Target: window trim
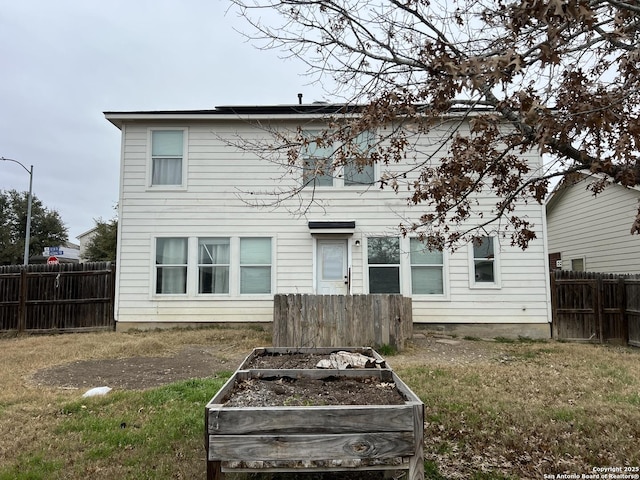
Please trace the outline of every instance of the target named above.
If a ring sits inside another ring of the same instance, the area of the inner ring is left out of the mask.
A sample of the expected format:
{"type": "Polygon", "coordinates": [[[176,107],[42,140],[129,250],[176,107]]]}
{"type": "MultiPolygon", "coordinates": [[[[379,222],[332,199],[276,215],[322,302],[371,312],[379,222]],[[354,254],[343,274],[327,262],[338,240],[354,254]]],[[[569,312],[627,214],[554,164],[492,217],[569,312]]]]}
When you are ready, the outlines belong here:
{"type": "Polygon", "coordinates": [[[476,282],[475,276],[476,272],[475,269],[474,242],[469,242],[468,247],[468,262],[469,284],[470,289],[502,289],[501,280],[500,255],[500,245],[496,236],[492,235],[485,235],[484,237],[492,239],[493,245],[493,262],[494,282],[476,282]]]}
{"type": "Polygon", "coordinates": [[[146,188],[149,191],[182,191],[187,189],[188,157],[188,127],[175,127],[167,126],[165,127],[149,127],[147,130],[147,145],[146,188]],[[153,153],[152,149],[153,143],[153,131],[183,131],[182,172],[182,183],[174,185],[155,185],[152,183],[153,167],[153,153]]]}

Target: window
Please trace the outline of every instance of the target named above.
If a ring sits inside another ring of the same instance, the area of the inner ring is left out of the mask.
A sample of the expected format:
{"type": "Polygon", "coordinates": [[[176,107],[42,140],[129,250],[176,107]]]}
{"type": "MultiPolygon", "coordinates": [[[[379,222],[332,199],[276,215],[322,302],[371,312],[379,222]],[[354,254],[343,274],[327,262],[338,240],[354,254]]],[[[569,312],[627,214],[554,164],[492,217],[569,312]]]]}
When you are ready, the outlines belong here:
{"type": "Polygon", "coordinates": [[[367,247],[369,271],[369,293],[388,293],[386,294],[400,293],[400,245],[399,238],[393,237],[370,237],[367,241],[367,247]]]}
{"type": "Polygon", "coordinates": [[[151,186],[179,186],[183,184],[183,144],[184,130],[152,130],[151,135],[151,186]]]}
{"type": "MultiPolygon", "coordinates": [[[[357,158],[352,158],[344,165],[344,182],[345,186],[358,185],[371,185],[375,182],[374,173],[374,165],[370,164],[365,164],[359,163],[357,158]]],[[[372,132],[363,132],[355,140],[362,161],[369,156],[371,146],[375,140],[372,132]]]]}
{"type": "Polygon", "coordinates": [[[272,239],[268,237],[203,237],[197,238],[159,237],[154,239],[155,247],[155,274],[156,280],[153,289],[156,295],[185,295],[191,297],[200,296],[206,298],[214,295],[232,297],[243,295],[257,295],[270,294],[272,290],[272,239]]]}
{"type": "Polygon", "coordinates": [[[419,295],[440,295],[444,294],[444,280],[443,271],[444,267],[442,251],[429,251],[422,242],[415,238],[410,238],[410,253],[412,293],[419,295]]]}
{"type": "MultiPolygon", "coordinates": [[[[308,132],[308,136],[311,140],[302,154],[303,162],[303,181],[305,185],[338,187],[345,186],[372,185],[374,181],[374,166],[370,164],[364,164],[356,158],[347,159],[344,166],[332,170],[333,158],[336,152],[341,148],[337,145],[320,145],[312,139],[322,138],[322,132],[308,132]]],[[[365,158],[373,139],[373,135],[367,132],[359,135],[354,141],[354,145],[357,149],[361,160],[365,158]]]]}
{"type": "Polygon", "coordinates": [[[198,293],[203,294],[229,294],[230,249],[230,238],[202,238],[198,240],[198,293]]]}
{"type": "Polygon", "coordinates": [[[333,186],[333,177],[331,173],[331,169],[332,163],[331,159],[334,153],[334,146],[321,146],[313,139],[321,137],[321,132],[308,132],[308,136],[311,138],[303,153],[303,181],[305,185],[322,186],[333,186]]]}
{"type": "Polygon", "coordinates": [[[186,238],[156,238],[156,294],[185,294],[187,290],[187,273],[188,251],[188,243],[186,238]]]}
{"type": "Polygon", "coordinates": [[[584,272],[585,270],[585,261],[584,257],[580,258],[575,258],[571,259],[571,270],[573,271],[577,271],[584,272]]]}
{"type": "Polygon", "coordinates": [[[271,292],[271,238],[240,238],[240,294],[262,294],[271,292]]]}
{"type": "Polygon", "coordinates": [[[473,242],[473,268],[475,283],[497,284],[494,245],[494,237],[481,237],[480,239],[473,242]]]}

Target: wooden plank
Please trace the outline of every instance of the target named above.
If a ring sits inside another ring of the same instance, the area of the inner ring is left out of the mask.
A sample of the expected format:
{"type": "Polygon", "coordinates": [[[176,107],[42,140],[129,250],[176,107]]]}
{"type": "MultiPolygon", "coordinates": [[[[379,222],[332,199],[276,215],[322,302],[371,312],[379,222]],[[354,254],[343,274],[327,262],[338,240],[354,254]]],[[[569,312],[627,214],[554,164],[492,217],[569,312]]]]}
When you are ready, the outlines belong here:
{"type": "Polygon", "coordinates": [[[324,460],[318,461],[312,461],[306,460],[298,462],[290,461],[227,461],[221,462],[223,472],[279,472],[299,473],[302,470],[306,472],[332,472],[355,471],[407,470],[409,467],[408,457],[397,457],[388,459],[378,459],[370,461],[366,459],[356,459],[329,461],[324,460]]]}
{"type": "Polygon", "coordinates": [[[421,403],[414,405],[414,413],[413,417],[414,421],[414,428],[413,428],[415,436],[414,441],[414,450],[412,455],[409,459],[409,465],[408,480],[424,480],[424,405],[421,403]]]}
{"type": "Polygon", "coordinates": [[[240,461],[271,460],[341,460],[359,458],[376,458],[381,459],[413,455],[415,447],[413,434],[408,432],[377,432],[364,434],[325,434],[315,435],[311,434],[279,435],[209,435],[208,461],[225,461],[236,460],[240,461]]]}
{"type": "Polygon", "coordinates": [[[18,332],[21,333],[27,328],[27,309],[26,304],[28,297],[28,290],[27,273],[26,269],[21,270],[20,289],[20,297],[19,301],[20,303],[18,317],[18,332]]]}
{"type": "Polygon", "coordinates": [[[212,435],[272,433],[297,433],[304,432],[331,433],[335,434],[342,433],[391,432],[412,432],[414,425],[413,410],[415,405],[367,405],[288,407],[227,408],[208,404],[208,433],[212,435]]]}
{"type": "Polygon", "coordinates": [[[243,381],[251,379],[271,379],[286,378],[320,380],[330,378],[375,378],[383,382],[389,382],[394,381],[390,369],[366,368],[360,369],[346,369],[342,370],[336,369],[261,369],[239,370],[236,377],[238,381],[243,381]]]}

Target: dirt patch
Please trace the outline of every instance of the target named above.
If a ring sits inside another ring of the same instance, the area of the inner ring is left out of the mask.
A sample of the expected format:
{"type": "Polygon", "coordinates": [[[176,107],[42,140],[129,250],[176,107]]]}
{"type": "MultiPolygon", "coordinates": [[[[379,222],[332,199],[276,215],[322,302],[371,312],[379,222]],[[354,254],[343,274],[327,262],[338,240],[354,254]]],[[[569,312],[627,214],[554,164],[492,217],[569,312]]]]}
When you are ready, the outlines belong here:
{"type": "MultiPolygon", "coordinates": [[[[155,387],[191,378],[205,378],[213,376],[222,371],[235,371],[240,364],[250,352],[231,352],[223,347],[187,346],[173,355],[158,357],[137,356],[126,358],[79,361],[52,367],[37,372],[29,379],[36,385],[66,388],[87,389],[99,386],[107,386],[118,389],[137,390],[155,387]]],[[[417,334],[409,344],[406,350],[387,359],[394,368],[411,365],[466,364],[491,361],[499,356],[500,344],[490,342],[455,339],[417,334]]],[[[323,356],[304,355],[304,356],[285,355],[261,358],[252,368],[313,368],[323,356]]]]}
{"type": "Polygon", "coordinates": [[[246,355],[242,353],[230,354],[226,353],[220,354],[219,349],[199,346],[188,346],[171,356],[155,357],[137,357],[80,361],[61,365],[38,371],[30,379],[38,385],[68,388],[87,389],[99,386],[108,386],[112,388],[130,390],[140,390],[159,386],[191,378],[205,378],[210,377],[221,371],[234,371],[246,355]]]}

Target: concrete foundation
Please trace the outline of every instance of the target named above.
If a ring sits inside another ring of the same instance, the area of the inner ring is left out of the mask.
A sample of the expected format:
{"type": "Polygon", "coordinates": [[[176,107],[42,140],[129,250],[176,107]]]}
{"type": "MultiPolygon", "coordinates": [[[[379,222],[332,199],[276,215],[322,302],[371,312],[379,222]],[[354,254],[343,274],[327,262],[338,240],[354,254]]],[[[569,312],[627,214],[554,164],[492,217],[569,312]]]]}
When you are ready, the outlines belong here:
{"type": "Polygon", "coordinates": [[[551,339],[551,323],[523,324],[472,324],[474,323],[452,324],[414,323],[414,333],[425,333],[442,334],[460,337],[488,338],[488,339],[500,337],[515,339],[521,337],[533,339],[551,339]]]}
{"type": "MultiPolygon", "coordinates": [[[[471,323],[457,324],[414,323],[413,328],[414,333],[441,334],[461,337],[490,338],[502,337],[516,339],[520,337],[535,339],[551,339],[551,323],[527,324],[475,324],[471,323]]],[[[116,331],[165,329],[178,328],[199,328],[206,327],[235,328],[239,329],[243,328],[258,329],[271,332],[273,328],[272,322],[247,322],[237,323],[213,322],[116,322],[116,331]]]]}

